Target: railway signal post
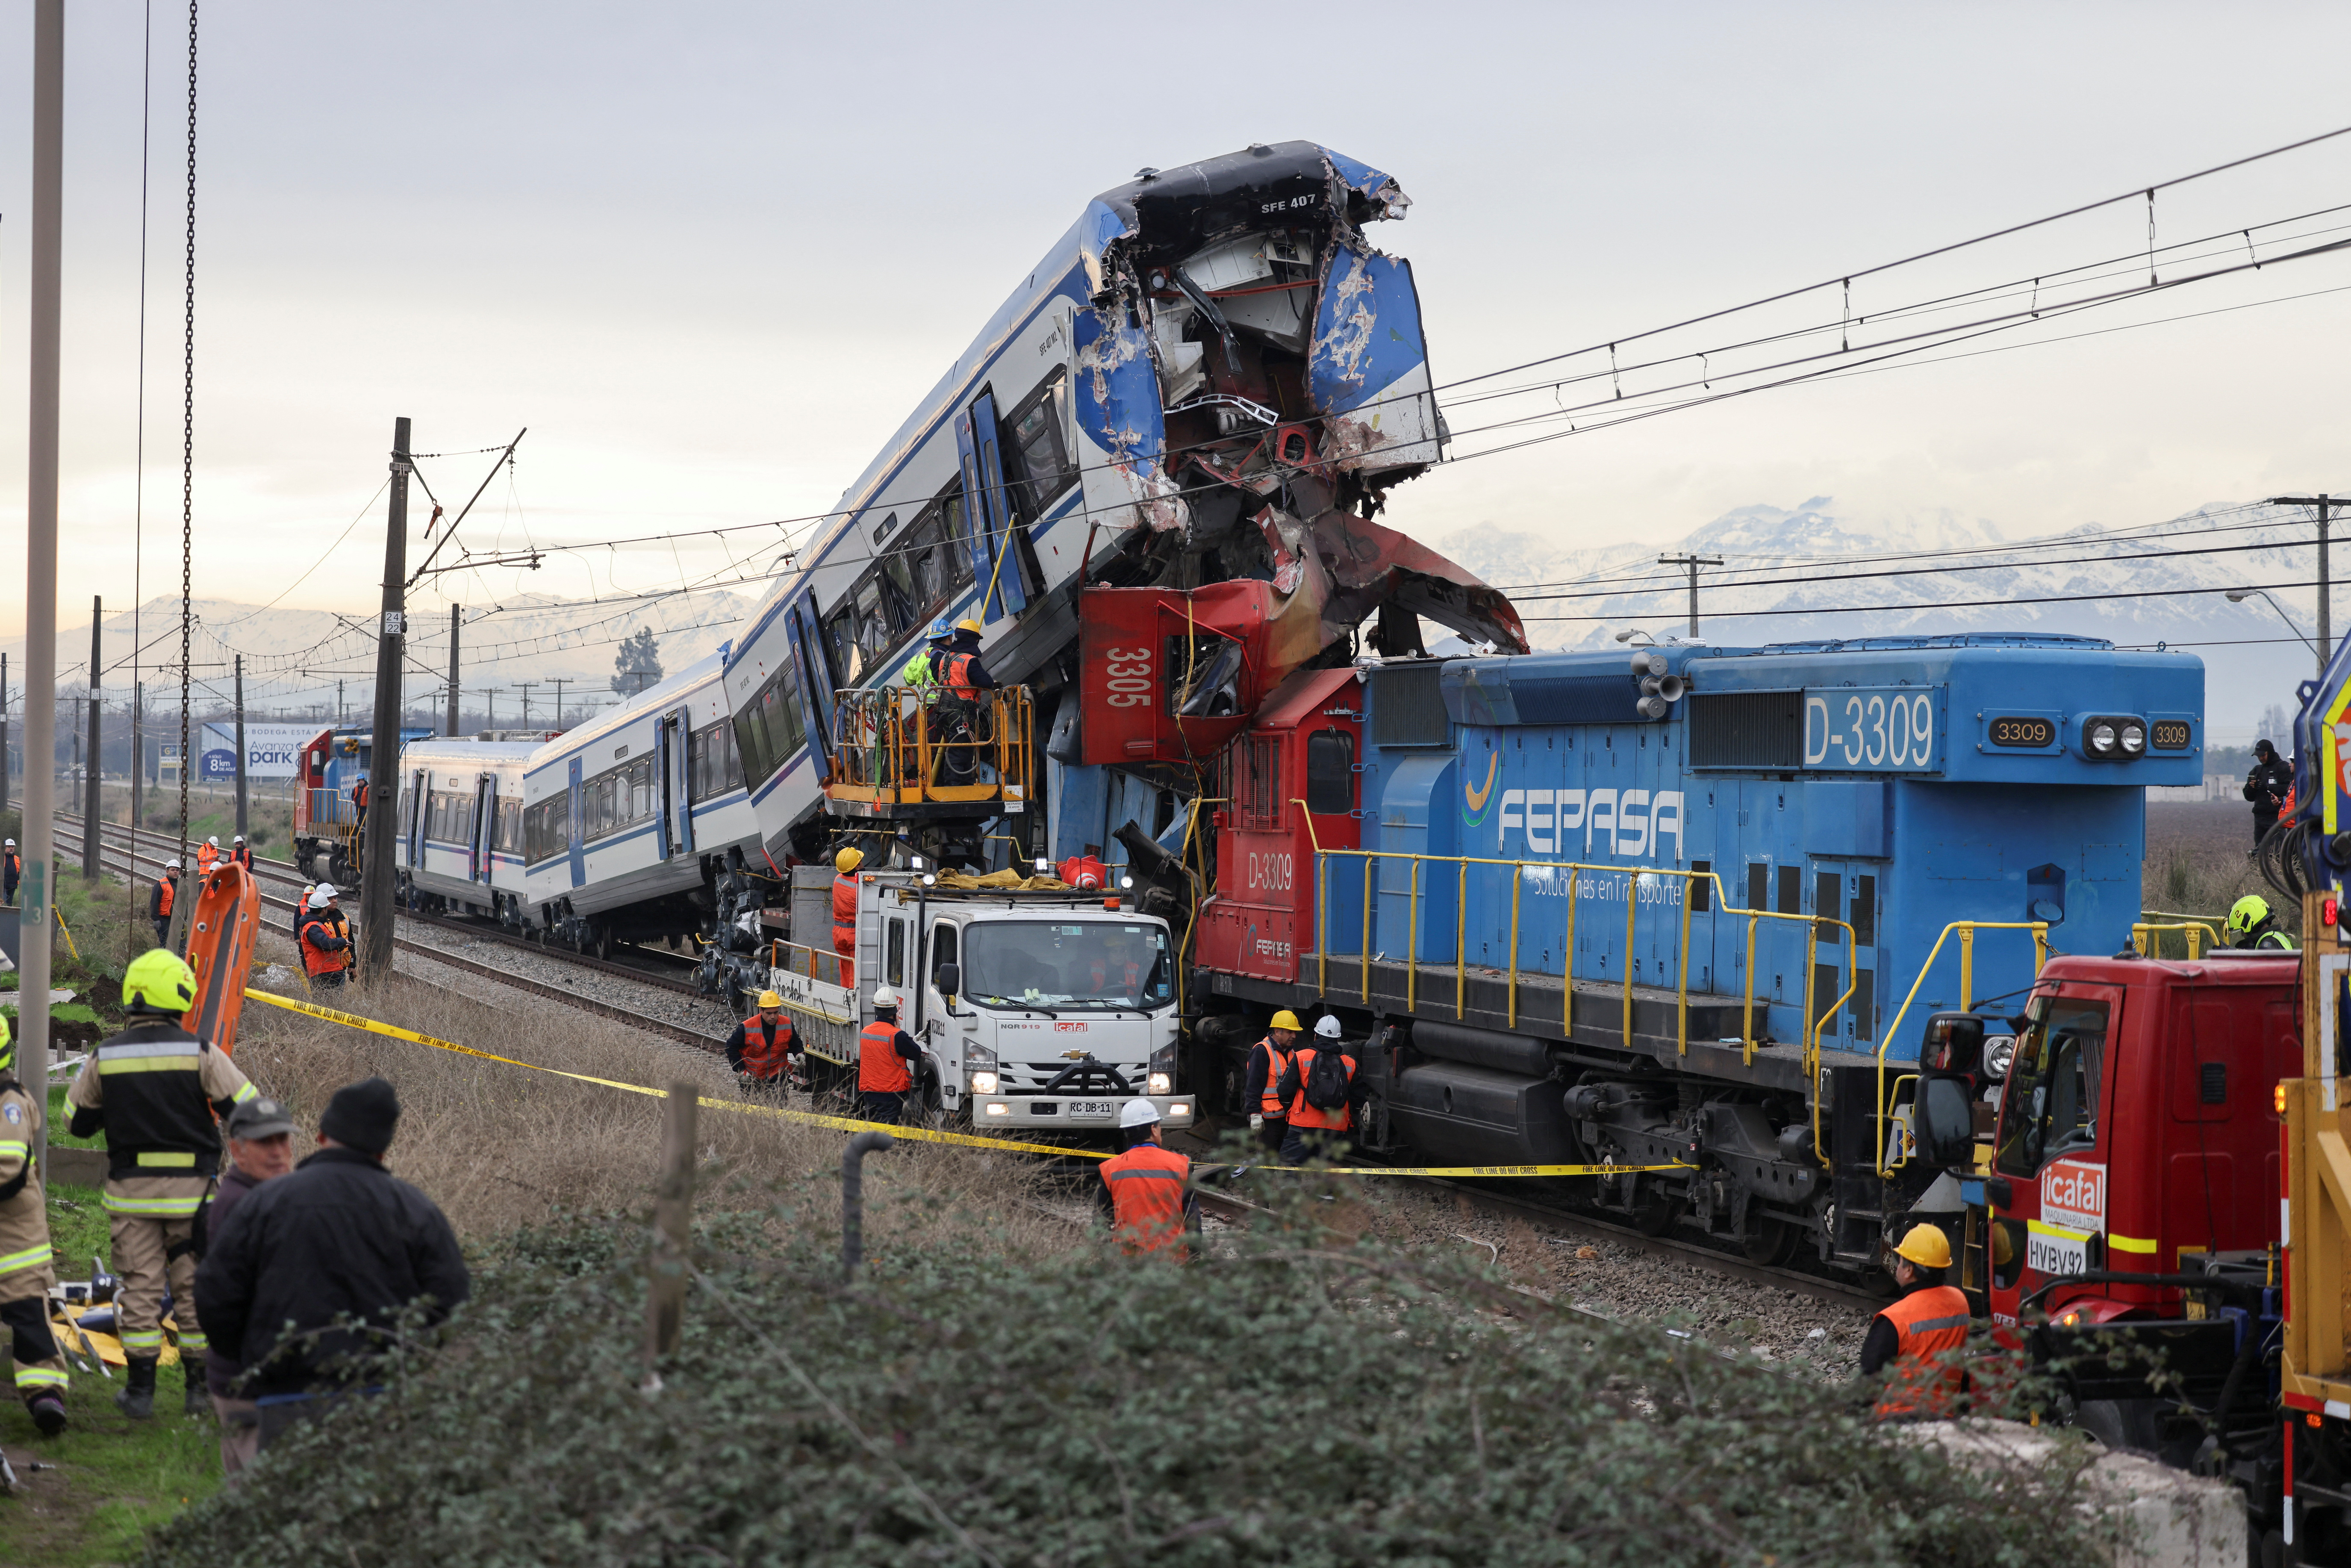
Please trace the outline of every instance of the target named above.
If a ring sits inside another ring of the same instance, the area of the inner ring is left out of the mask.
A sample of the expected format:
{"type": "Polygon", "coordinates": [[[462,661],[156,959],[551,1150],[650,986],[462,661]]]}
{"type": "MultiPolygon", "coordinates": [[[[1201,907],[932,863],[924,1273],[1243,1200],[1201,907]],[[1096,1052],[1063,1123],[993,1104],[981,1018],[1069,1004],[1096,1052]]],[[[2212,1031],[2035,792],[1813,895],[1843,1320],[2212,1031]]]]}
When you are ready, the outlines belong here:
{"type": "MultiPolygon", "coordinates": [[[[402,658],[404,637],[404,552],[412,422],[402,416],[395,421],[374,705],[372,781],[396,788],[402,716],[402,658]]],[[[394,844],[397,813],[389,792],[381,802],[371,800],[360,830],[361,883],[359,923],[359,970],[363,984],[392,971],[394,910],[394,844]]]]}

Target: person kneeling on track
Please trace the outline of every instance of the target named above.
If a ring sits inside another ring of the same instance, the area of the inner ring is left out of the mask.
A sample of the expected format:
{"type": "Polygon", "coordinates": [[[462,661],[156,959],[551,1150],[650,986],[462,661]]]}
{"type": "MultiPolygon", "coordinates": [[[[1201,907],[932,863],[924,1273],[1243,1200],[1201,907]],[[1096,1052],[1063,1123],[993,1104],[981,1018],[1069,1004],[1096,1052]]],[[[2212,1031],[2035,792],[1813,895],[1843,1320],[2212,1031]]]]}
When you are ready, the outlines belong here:
{"type": "Polygon", "coordinates": [[[51,1331],[47,1291],[56,1284],[43,1180],[32,1150],[39,1138],[41,1108],[16,1079],[15,1043],[5,1015],[0,1015],[0,1322],[12,1341],[15,1385],[40,1434],[53,1437],[66,1427],[68,1367],[51,1331]]]}
{"type": "Polygon", "coordinates": [[[1353,1124],[1352,1108],[1356,1093],[1356,1059],[1340,1045],[1341,1027],[1335,1016],[1326,1015],[1314,1025],[1315,1044],[1296,1051],[1276,1082],[1276,1096],[1287,1108],[1287,1128],[1280,1151],[1283,1163],[1294,1166],[1314,1158],[1335,1160],[1344,1157],[1353,1124]]]}
{"type": "Polygon", "coordinates": [[[68,1092],[73,1137],[105,1134],[110,1168],[101,1204],[109,1218],[112,1264],[122,1279],[116,1301],[120,1340],[127,1359],[127,1385],[115,1402],[132,1419],[152,1418],[162,1343],[162,1303],[168,1289],[178,1333],[187,1415],[212,1415],[201,1371],[208,1346],[198,1315],[194,1223],[219,1166],[220,1137],[215,1117],[227,1115],[258,1092],[225,1053],[180,1027],[178,1020],[195,1001],[195,976],[183,959],[160,947],[135,960],[126,972],[121,998],[131,1026],[91,1051],[68,1092]]]}
{"type": "Polygon", "coordinates": [[[306,973],[312,987],[338,987],[343,985],[354,958],[349,922],[336,903],[337,891],[331,883],[320,883],[309,895],[300,932],[300,947],[306,973]]]}
{"type": "Polygon", "coordinates": [[[1860,1376],[1883,1379],[1874,1415],[1880,1421],[1945,1419],[1958,1416],[1966,1375],[1956,1361],[1972,1323],[1965,1294],[1943,1281],[1953,1260],[1948,1237],[1938,1226],[1921,1224],[1913,1227],[1897,1245],[1889,1270],[1903,1297],[1874,1317],[1859,1355],[1860,1376]]]}
{"type": "Polygon", "coordinates": [[[725,1047],[727,1060],[746,1092],[784,1094],[789,1089],[788,1060],[798,1053],[796,1033],[791,1022],[781,1015],[782,998],[770,989],[758,995],[757,1013],[738,1025],[725,1047]]]}
{"type": "Polygon", "coordinates": [[[1121,1107],[1120,1131],[1136,1139],[1128,1149],[1102,1163],[1100,1205],[1108,1214],[1116,1238],[1124,1252],[1134,1254],[1180,1248],[1184,1232],[1200,1229],[1197,1197],[1188,1190],[1190,1158],[1160,1145],[1161,1115],[1152,1100],[1136,1097],[1121,1107]]]}
{"type": "Polygon", "coordinates": [[[1277,1085],[1290,1063],[1291,1052],[1303,1028],[1294,1012],[1283,1009],[1273,1015],[1267,1036],[1251,1048],[1242,1082],[1258,1098],[1250,1117],[1250,1126],[1268,1155],[1279,1158],[1289,1129],[1287,1101],[1279,1094],[1277,1085]]]}
{"type": "Polygon", "coordinates": [[[897,1025],[898,995],[893,988],[885,985],[877,987],[872,997],[876,1018],[861,1033],[859,1051],[859,1112],[862,1119],[894,1124],[900,1121],[907,1096],[914,1085],[912,1065],[922,1060],[918,1043],[897,1025]]]}

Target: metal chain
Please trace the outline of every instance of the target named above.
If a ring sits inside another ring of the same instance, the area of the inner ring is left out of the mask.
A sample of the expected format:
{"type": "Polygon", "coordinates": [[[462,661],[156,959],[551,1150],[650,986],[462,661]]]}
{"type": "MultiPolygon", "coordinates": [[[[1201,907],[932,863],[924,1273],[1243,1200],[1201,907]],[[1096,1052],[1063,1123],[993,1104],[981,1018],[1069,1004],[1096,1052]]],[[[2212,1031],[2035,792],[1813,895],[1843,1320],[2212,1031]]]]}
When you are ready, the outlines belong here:
{"type": "Polygon", "coordinates": [[[179,733],[179,857],[183,866],[189,854],[190,745],[191,737],[193,372],[195,286],[196,152],[198,0],[189,0],[188,99],[183,342],[183,539],[181,630],[181,695],[179,733]]]}

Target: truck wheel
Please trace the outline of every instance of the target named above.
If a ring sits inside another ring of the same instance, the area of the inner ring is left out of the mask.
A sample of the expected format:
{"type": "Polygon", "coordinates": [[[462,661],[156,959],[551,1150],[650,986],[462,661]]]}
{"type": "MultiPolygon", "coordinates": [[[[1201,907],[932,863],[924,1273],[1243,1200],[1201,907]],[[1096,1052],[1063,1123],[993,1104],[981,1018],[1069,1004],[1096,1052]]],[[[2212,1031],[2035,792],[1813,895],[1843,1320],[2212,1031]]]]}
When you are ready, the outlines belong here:
{"type": "Polygon", "coordinates": [[[2160,1404],[2153,1398],[2118,1401],[2095,1400],[2082,1402],[2076,1411],[2074,1424],[2108,1448],[2155,1456],[2159,1441],[2157,1420],[2160,1404]]]}

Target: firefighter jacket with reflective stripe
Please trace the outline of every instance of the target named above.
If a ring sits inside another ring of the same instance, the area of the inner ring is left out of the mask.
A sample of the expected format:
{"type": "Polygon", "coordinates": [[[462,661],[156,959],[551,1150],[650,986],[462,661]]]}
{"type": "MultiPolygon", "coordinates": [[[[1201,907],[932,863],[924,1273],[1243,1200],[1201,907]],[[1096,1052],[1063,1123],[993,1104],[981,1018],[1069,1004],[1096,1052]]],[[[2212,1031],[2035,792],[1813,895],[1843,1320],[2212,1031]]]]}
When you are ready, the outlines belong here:
{"type": "MultiPolygon", "coordinates": [[[[217,1168],[221,1144],[214,1114],[224,1115],[257,1092],[227,1055],[169,1021],[138,1024],[95,1048],[75,1079],[67,1097],[75,1113],[69,1129],[79,1137],[104,1128],[109,1154],[109,1185],[144,1177],[192,1181],[196,1197],[217,1168]]],[[[183,1211],[159,1207],[155,1213],[193,1213],[193,1200],[183,1211]]]]}
{"type": "Polygon", "coordinates": [[[0,1301],[15,1301],[43,1294],[52,1281],[51,1250],[43,1186],[32,1155],[39,1134],[39,1108],[12,1076],[0,1076],[0,1301]]]}
{"type": "Polygon", "coordinates": [[[1100,1169],[1113,1205],[1114,1232],[1123,1249],[1131,1253],[1158,1250],[1178,1245],[1184,1226],[1186,1189],[1190,1166],[1189,1157],[1146,1142],[1104,1162],[1100,1169]]]}
{"type": "Polygon", "coordinates": [[[853,956],[858,883],[853,875],[837,874],[831,887],[832,934],[834,951],[843,956],[853,956]]]}
{"type": "Polygon", "coordinates": [[[859,1059],[859,1090],[878,1092],[905,1092],[913,1087],[908,1061],[917,1049],[910,1037],[904,1032],[894,1019],[876,1019],[861,1031],[859,1059]]]}
{"type": "Polygon", "coordinates": [[[1878,1419],[1904,1416],[1947,1418],[1955,1416],[1965,1376],[1954,1355],[1965,1343],[1971,1321],[1966,1298],[1956,1287],[1938,1286],[1916,1291],[1876,1314],[1894,1327],[1898,1340],[1895,1359],[1883,1370],[1884,1388],[1875,1411],[1878,1419]]]}
{"type": "Polygon", "coordinates": [[[1286,1119],[1287,1112],[1277,1087],[1280,1078],[1290,1063],[1290,1054],[1270,1040],[1270,1035],[1252,1047],[1248,1064],[1248,1082],[1258,1086],[1258,1113],[1266,1118],[1286,1119]]]}
{"type": "Polygon", "coordinates": [[[300,945],[306,973],[313,977],[335,973],[351,967],[352,958],[349,922],[340,910],[331,907],[307,914],[302,925],[300,945]]]}
{"type": "MultiPolygon", "coordinates": [[[[1351,1103],[1325,1112],[1308,1103],[1305,1089],[1317,1051],[1314,1047],[1301,1047],[1293,1053],[1277,1085],[1278,1092],[1289,1102],[1288,1122],[1294,1128],[1347,1131],[1352,1127],[1351,1103]]],[[[1349,1081],[1351,1100],[1357,1061],[1343,1052],[1339,1055],[1349,1081]]]]}
{"type": "Polygon", "coordinates": [[[726,1049],[730,1064],[737,1070],[760,1079],[774,1079],[785,1070],[786,1056],[796,1045],[795,1030],[789,1019],[780,1015],[771,1023],[758,1013],[742,1021],[726,1049]]]}

